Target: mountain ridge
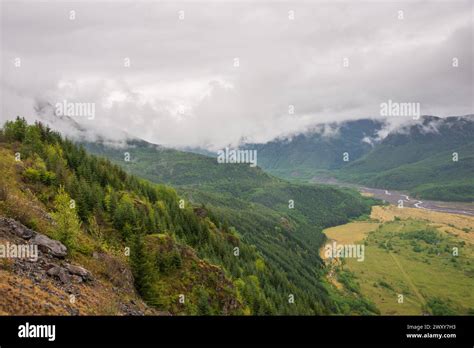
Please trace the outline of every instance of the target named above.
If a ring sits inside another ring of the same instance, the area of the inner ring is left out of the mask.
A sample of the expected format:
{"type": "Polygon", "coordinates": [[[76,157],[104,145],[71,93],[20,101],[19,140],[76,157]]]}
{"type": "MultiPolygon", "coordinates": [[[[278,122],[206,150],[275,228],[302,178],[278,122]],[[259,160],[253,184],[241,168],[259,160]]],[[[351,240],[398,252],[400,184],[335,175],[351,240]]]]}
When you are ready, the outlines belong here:
{"type": "Polygon", "coordinates": [[[472,201],[474,194],[474,182],[472,178],[474,167],[472,147],[474,143],[474,115],[445,117],[423,116],[419,122],[411,122],[388,133],[381,139],[376,140],[384,130],[383,122],[367,120],[349,121],[341,125],[338,134],[331,137],[325,137],[319,133],[301,134],[291,140],[278,140],[264,144],[246,144],[247,148],[256,148],[259,155],[259,165],[268,172],[282,178],[300,181],[308,181],[317,176],[325,177],[332,176],[340,180],[379,188],[408,190],[413,196],[422,198],[452,201],[472,201]],[[441,187],[448,184],[456,190],[449,192],[441,187]],[[361,131],[361,125],[368,127],[361,131]]]}
{"type": "MultiPolygon", "coordinates": [[[[106,159],[89,154],[82,148],[41,124],[29,125],[22,118],[12,122],[7,122],[0,133],[0,174],[7,179],[0,187],[0,215],[13,218],[29,228],[61,242],[68,248],[67,258],[91,272],[94,278],[109,282],[117,278],[116,273],[104,270],[105,262],[93,255],[108,254],[118,256],[121,264],[133,274],[133,287],[150,308],[176,315],[237,315],[361,313],[377,313],[376,309],[367,300],[354,295],[344,296],[334,291],[324,279],[324,268],[318,256],[319,247],[324,240],[320,227],[311,225],[310,216],[321,225],[336,224],[370,211],[370,200],[360,199],[354,192],[322,187],[308,195],[307,187],[289,186],[280,179],[272,178],[259,169],[241,170],[246,196],[234,197],[236,191],[228,186],[228,178],[221,176],[215,191],[205,192],[182,186],[179,193],[169,186],[153,183],[127,173],[106,159]],[[309,216],[306,210],[283,214],[287,209],[255,189],[263,180],[281,199],[281,189],[302,190],[294,193],[305,199],[313,197],[317,214],[309,216]],[[296,302],[287,301],[290,295],[296,298],[296,302]],[[189,200],[185,194],[193,194],[194,200],[189,200]],[[255,172],[260,174],[256,181],[252,179],[255,172]],[[129,248],[129,256],[124,255],[125,248],[129,248]],[[21,159],[14,160],[19,152],[21,159]],[[221,198],[223,204],[216,203],[221,198]],[[251,195],[254,202],[248,200],[251,195]]],[[[98,308],[99,314],[109,310],[115,314],[116,309],[98,308]]],[[[141,149],[135,145],[134,152],[138,149],[161,153],[148,147],[141,149]]],[[[4,277],[8,277],[11,269],[7,267],[4,277]]],[[[239,171],[238,166],[231,168],[231,173],[239,171]]],[[[59,268],[57,274],[66,272],[59,268]]]]}

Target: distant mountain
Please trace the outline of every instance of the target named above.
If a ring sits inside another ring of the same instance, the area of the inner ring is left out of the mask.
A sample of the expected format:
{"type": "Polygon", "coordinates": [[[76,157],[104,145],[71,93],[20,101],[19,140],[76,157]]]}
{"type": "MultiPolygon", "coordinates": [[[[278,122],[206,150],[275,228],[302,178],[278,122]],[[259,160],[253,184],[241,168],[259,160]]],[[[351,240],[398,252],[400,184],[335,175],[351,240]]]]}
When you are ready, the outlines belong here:
{"type": "Polygon", "coordinates": [[[432,116],[423,116],[418,123],[411,123],[391,131],[383,140],[377,135],[385,129],[383,121],[363,120],[345,122],[340,125],[337,132],[330,136],[325,136],[321,132],[302,134],[290,140],[277,140],[264,144],[246,146],[258,149],[258,164],[269,172],[283,178],[306,180],[316,176],[331,176],[342,180],[379,188],[407,190],[412,194],[421,198],[454,201],[472,201],[474,196],[474,117],[470,116],[441,118],[432,116]],[[345,151],[349,157],[347,162],[343,161],[345,151]]]}
{"type": "Polygon", "coordinates": [[[421,198],[454,201],[474,201],[474,117],[452,117],[444,119],[432,117],[424,117],[421,123],[409,127],[400,132],[390,134],[379,144],[365,156],[349,164],[340,170],[337,177],[374,187],[406,190],[421,198]]]}
{"type": "Polygon", "coordinates": [[[258,165],[267,171],[278,176],[286,178],[311,178],[318,170],[332,170],[340,168],[347,164],[343,159],[343,153],[348,152],[352,161],[362,157],[373,149],[368,139],[375,139],[378,131],[383,127],[383,122],[375,120],[364,119],[353,121],[348,121],[341,124],[325,124],[309,130],[305,133],[296,135],[289,139],[277,139],[264,144],[248,144],[243,147],[247,148],[256,149],[258,154],[258,165]]]}

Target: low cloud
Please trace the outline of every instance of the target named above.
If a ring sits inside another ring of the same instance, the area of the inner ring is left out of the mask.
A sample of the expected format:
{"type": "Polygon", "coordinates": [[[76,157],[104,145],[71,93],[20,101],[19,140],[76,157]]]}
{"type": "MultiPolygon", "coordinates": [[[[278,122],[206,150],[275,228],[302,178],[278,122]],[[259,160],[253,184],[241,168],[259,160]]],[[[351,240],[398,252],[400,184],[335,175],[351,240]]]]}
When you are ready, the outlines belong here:
{"type": "MultiPolygon", "coordinates": [[[[69,136],[77,136],[77,125],[86,130],[89,141],[103,138],[122,143],[128,137],[135,137],[172,147],[201,147],[213,150],[246,142],[262,142],[303,132],[316,131],[328,136],[337,135],[337,128],[317,125],[324,123],[336,124],[349,119],[380,117],[379,104],[389,100],[420,103],[422,113],[443,116],[473,113],[472,20],[470,2],[376,3],[370,2],[340,3],[265,3],[253,4],[245,2],[205,3],[130,2],[109,3],[31,2],[2,2],[2,109],[0,121],[20,115],[32,120],[41,119],[69,136]],[[51,107],[63,101],[94,103],[96,116],[91,121],[83,117],[57,118],[51,107]],[[75,11],[75,21],[69,18],[71,9],[75,11]],[[294,20],[289,19],[289,10],[294,12],[294,20]],[[184,19],[179,19],[179,11],[184,11],[184,19]],[[401,8],[404,20],[397,18],[401,8]],[[22,66],[14,66],[19,57],[22,66]]],[[[400,120],[392,119],[378,134],[382,140],[391,129],[402,129],[400,120]]]]}

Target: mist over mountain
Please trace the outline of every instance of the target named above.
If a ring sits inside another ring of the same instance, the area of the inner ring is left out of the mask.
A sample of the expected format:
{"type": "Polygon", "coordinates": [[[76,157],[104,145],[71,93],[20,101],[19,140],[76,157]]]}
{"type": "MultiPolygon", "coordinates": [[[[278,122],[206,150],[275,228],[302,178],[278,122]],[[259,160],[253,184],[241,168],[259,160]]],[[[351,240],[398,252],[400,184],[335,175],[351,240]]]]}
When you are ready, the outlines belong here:
{"type": "MultiPolygon", "coordinates": [[[[70,4],[60,1],[33,3],[7,1],[1,4],[3,25],[1,93],[3,97],[0,121],[11,120],[19,115],[31,122],[39,118],[50,118],[40,106],[41,116],[37,115],[38,104],[55,106],[64,102],[87,103],[95,107],[95,117],[73,116],[76,123],[99,134],[118,141],[124,141],[123,131],[142,139],[169,147],[199,147],[214,151],[229,145],[235,147],[245,142],[265,143],[278,137],[305,132],[314,125],[380,116],[380,104],[389,100],[420,103],[422,114],[447,116],[472,113],[472,21],[470,1],[403,3],[403,19],[399,18],[399,4],[390,2],[381,4],[357,3],[302,2],[291,6],[284,2],[251,4],[244,2],[214,3],[209,9],[191,1],[184,6],[163,2],[81,3],[74,8],[75,20],[70,19],[70,4]],[[181,9],[185,17],[179,18],[181,9]]],[[[70,127],[56,124],[56,129],[68,137],[72,136],[70,127]]]]}
{"type": "MultiPolygon", "coordinates": [[[[314,177],[326,178],[331,177],[372,187],[405,190],[418,197],[434,199],[458,201],[472,201],[474,184],[471,174],[474,169],[472,158],[474,138],[474,115],[446,117],[422,116],[418,121],[408,117],[400,118],[364,119],[313,125],[304,132],[277,138],[269,142],[257,144],[245,143],[234,149],[245,149],[257,152],[257,165],[269,173],[285,179],[309,181],[314,177]],[[442,189],[439,185],[445,185],[449,183],[448,187],[442,189]],[[459,160],[453,161],[454,153],[459,160]]],[[[109,153],[108,147],[115,152],[118,160],[123,160],[123,152],[136,148],[139,153],[146,148],[145,165],[136,173],[152,180],[156,179],[157,173],[169,173],[167,184],[182,184],[179,178],[188,172],[186,161],[190,163],[210,163],[194,173],[200,173],[200,185],[213,179],[222,168],[216,164],[217,153],[201,147],[181,147],[173,149],[160,145],[150,143],[124,132],[114,138],[80,126],[72,118],[64,117],[54,121],[67,125],[76,142],[87,144],[87,148],[96,153],[109,153]],[[179,161],[185,166],[175,173],[172,168],[179,161]],[[208,168],[215,168],[219,171],[208,176],[208,168]],[[203,155],[202,159],[197,162],[192,154],[203,155]],[[153,164],[155,154],[160,159],[157,163],[153,164]]]]}
{"type": "Polygon", "coordinates": [[[264,144],[246,145],[258,149],[259,165],[264,169],[275,175],[285,178],[303,180],[308,180],[314,177],[332,177],[373,187],[407,190],[417,196],[434,199],[471,201],[474,196],[474,180],[472,176],[474,169],[474,115],[442,118],[432,116],[424,116],[418,121],[411,121],[395,126],[376,120],[361,120],[342,123],[332,137],[326,137],[320,133],[301,134],[290,139],[280,139],[264,144]]]}

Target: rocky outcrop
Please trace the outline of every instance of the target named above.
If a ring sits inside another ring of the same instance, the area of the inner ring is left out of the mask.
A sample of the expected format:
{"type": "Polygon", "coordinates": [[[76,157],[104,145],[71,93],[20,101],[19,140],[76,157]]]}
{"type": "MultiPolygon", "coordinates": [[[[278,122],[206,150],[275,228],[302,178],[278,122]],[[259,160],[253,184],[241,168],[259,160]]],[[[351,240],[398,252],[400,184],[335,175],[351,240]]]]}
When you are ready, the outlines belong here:
{"type": "Polygon", "coordinates": [[[52,256],[60,258],[64,258],[67,254],[67,247],[60,242],[52,239],[42,234],[36,232],[28,228],[19,222],[15,220],[10,218],[0,217],[0,228],[10,232],[23,239],[30,241],[30,244],[37,245],[42,252],[51,254],[52,256]]]}
{"type": "MultiPolygon", "coordinates": [[[[8,236],[9,233],[26,241],[31,245],[37,245],[39,252],[44,253],[38,255],[38,259],[34,263],[23,260],[19,260],[16,264],[19,270],[23,274],[29,273],[35,275],[33,279],[43,279],[46,275],[54,278],[63,284],[68,285],[72,282],[78,283],[93,280],[91,273],[83,267],[67,263],[63,260],[67,255],[67,247],[60,242],[30,229],[14,219],[0,217],[0,229],[4,232],[3,236],[8,236]]],[[[20,241],[15,242],[20,243],[20,241]]]]}
{"type": "Polygon", "coordinates": [[[0,217],[0,226],[1,226],[9,230],[19,237],[27,240],[33,237],[33,236],[37,233],[30,229],[13,219],[2,217],[0,217]]]}
{"type": "Polygon", "coordinates": [[[84,268],[80,266],[70,265],[72,264],[66,264],[65,269],[71,274],[79,277],[84,281],[92,280],[92,277],[90,272],[84,268]]]}
{"type": "Polygon", "coordinates": [[[60,266],[53,265],[47,272],[48,275],[54,277],[58,278],[63,284],[70,284],[71,280],[71,278],[69,274],[66,269],[60,266]]]}
{"type": "Polygon", "coordinates": [[[49,253],[54,256],[60,258],[64,258],[67,254],[67,248],[63,244],[58,241],[51,239],[44,235],[38,233],[31,239],[31,243],[38,245],[38,247],[42,252],[49,253]]]}
{"type": "Polygon", "coordinates": [[[31,229],[11,218],[0,217],[0,244],[21,245],[38,245],[38,256],[35,260],[27,258],[16,258],[0,259],[0,315],[14,314],[27,315],[37,314],[46,315],[75,315],[105,313],[110,314],[111,308],[116,314],[125,315],[165,315],[164,313],[148,308],[136,294],[133,284],[133,276],[126,264],[106,253],[94,252],[90,261],[94,264],[96,274],[93,276],[89,270],[80,265],[72,263],[67,257],[68,248],[61,243],[31,229]],[[75,302],[71,302],[72,297],[75,302]]]}
{"type": "Polygon", "coordinates": [[[71,282],[78,283],[89,281],[93,280],[93,279],[89,271],[82,267],[69,264],[67,263],[61,266],[52,264],[48,270],[47,274],[60,280],[64,284],[70,284],[71,282]]]}

